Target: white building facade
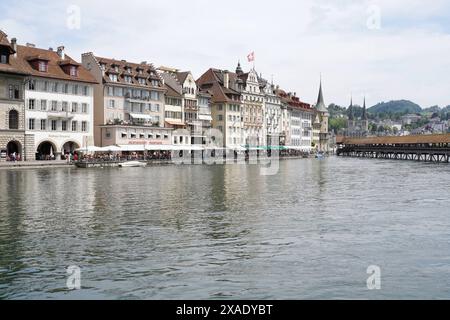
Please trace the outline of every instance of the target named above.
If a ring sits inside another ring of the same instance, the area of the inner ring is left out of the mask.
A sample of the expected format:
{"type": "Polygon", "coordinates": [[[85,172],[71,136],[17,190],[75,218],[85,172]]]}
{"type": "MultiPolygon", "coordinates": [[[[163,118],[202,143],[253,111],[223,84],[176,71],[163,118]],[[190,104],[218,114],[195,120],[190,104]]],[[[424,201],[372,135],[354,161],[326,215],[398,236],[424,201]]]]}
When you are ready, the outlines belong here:
{"type": "Polygon", "coordinates": [[[59,47],[57,51],[36,48],[30,44],[26,46],[17,46],[17,58],[22,60],[23,70],[29,74],[25,82],[24,98],[25,102],[25,132],[31,143],[36,160],[44,160],[63,159],[69,154],[73,154],[76,149],[92,144],[93,138],[93,86],[97,81],[78,63],[65,54],[64,47],[59,47]]]}
{"type": "Polygon", "coordinates": [[[264,90],[265,96],[265,119],[266,141],[268,146],[275,145],[280,145],[280,139],[283,130],[282,119],[281,99],[275,93],[275,87],[272,85],[267,85],[264,90]]]}
{"type": "Polygon", "coordinates": [[[44,160],[53,155],[55,159],[60,159],[69,153],[73,154],[76,149],[92,145],[93,129],[93,89],[91,85],[83,83],[53,80],[49,81],[48,79],[39,77],[32,77],[27,84],[25,92],[26,112],[26,133],[34,135],[36,154],[36,160],[44,160]]]}

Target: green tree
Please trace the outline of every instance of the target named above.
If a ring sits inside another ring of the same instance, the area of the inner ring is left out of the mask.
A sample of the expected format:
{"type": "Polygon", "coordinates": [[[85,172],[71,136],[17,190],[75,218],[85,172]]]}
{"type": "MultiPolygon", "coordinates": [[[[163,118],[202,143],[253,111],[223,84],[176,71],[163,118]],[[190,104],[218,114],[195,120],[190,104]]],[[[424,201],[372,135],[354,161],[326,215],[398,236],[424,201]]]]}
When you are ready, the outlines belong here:
{"type": "Polygon", "coordinates": [[[329,120],[329,130],[337,132],[345,128],[346,128],[346,119],[344,118],[333,118],[329,120]]]}

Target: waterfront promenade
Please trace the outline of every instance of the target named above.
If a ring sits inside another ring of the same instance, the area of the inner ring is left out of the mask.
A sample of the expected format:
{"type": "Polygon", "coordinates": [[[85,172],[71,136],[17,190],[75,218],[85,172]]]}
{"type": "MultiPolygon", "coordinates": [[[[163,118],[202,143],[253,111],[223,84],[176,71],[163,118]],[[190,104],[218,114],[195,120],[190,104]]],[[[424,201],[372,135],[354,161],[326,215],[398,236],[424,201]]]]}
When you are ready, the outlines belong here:
{"type": "Polygon", "coordinates": [[[26,168],[33,169],[31,168],[53,167],[64,167],[73,166],[73,163],[68,163],[67,161],[61,160],[55,160],[51,161],[18,161],[14,162],[10,161],[6,162],[0,162],[0,170],[5,169],[26,168]]]}
{"type": "MultiPolygon", "coordinates": [[[[83,160],[69,163],[65,160],[39,161],[28,161],[6,162],[0,162],[0,170],[15,169],[31,169],[47,167],[71,167],[76,166],[82,168],[118,167],[122,163],[126,162],[126,160],[119,161],[111,160],[91,159],[93,160],[83,160]]],[[[269,161],[302,159],[306,156],[284,156],[272,159],[267,157],[252,158],[251,161],[242,159],[241,160],[235,159],[216,159],[214,162],[218,164],[247,164],[256,161],[259,163],[263,163],[269,161]]],[[[192,159],[180,159],[176,160],[168,159],[150,160],[130,159],[130,161],[134,160],[142,162],[146,162],[148,166],[155,165],[185,164],[183,165],[198,164],[192,159]]],[[[202,161],[202,165],[212,164],[208,162],[202,161]]],[[[312,157],[314,155],[311,155],[306,158],[312,157]]]]}

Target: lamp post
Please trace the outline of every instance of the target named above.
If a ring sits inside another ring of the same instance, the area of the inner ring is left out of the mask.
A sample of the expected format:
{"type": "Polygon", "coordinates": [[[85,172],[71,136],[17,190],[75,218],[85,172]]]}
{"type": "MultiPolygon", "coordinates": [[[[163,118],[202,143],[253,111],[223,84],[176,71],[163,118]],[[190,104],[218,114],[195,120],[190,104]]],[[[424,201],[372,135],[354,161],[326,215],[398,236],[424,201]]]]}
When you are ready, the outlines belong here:
{"type": "Polygon", "coordinates": [[[23,155],[22,157],[23,161],[27,161],[26,150],[27,152],[26,147],[27,142],[26,139],[26,98],[25,94],[26,90],[26,85],[30,83],[32,79],[30,77],[26,77],[23,81],[23,88],[22,92],[23,100],[23,127],[24,133],[23,142],[23,146],[22,151],[23,149],[23,155]]]}

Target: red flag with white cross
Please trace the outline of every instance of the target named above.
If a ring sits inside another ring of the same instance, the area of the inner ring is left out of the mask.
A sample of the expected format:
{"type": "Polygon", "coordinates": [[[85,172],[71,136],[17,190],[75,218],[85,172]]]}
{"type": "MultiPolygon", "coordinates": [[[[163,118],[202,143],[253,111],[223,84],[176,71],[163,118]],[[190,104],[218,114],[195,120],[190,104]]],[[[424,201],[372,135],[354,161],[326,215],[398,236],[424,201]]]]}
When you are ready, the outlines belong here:
{"type": "Polygon", "coordinates": [[[247,60],[248,58],[248,62],[254,62],[255,60],[255,53],[253,52],[249,54],[248,53],[247,60]]]}

